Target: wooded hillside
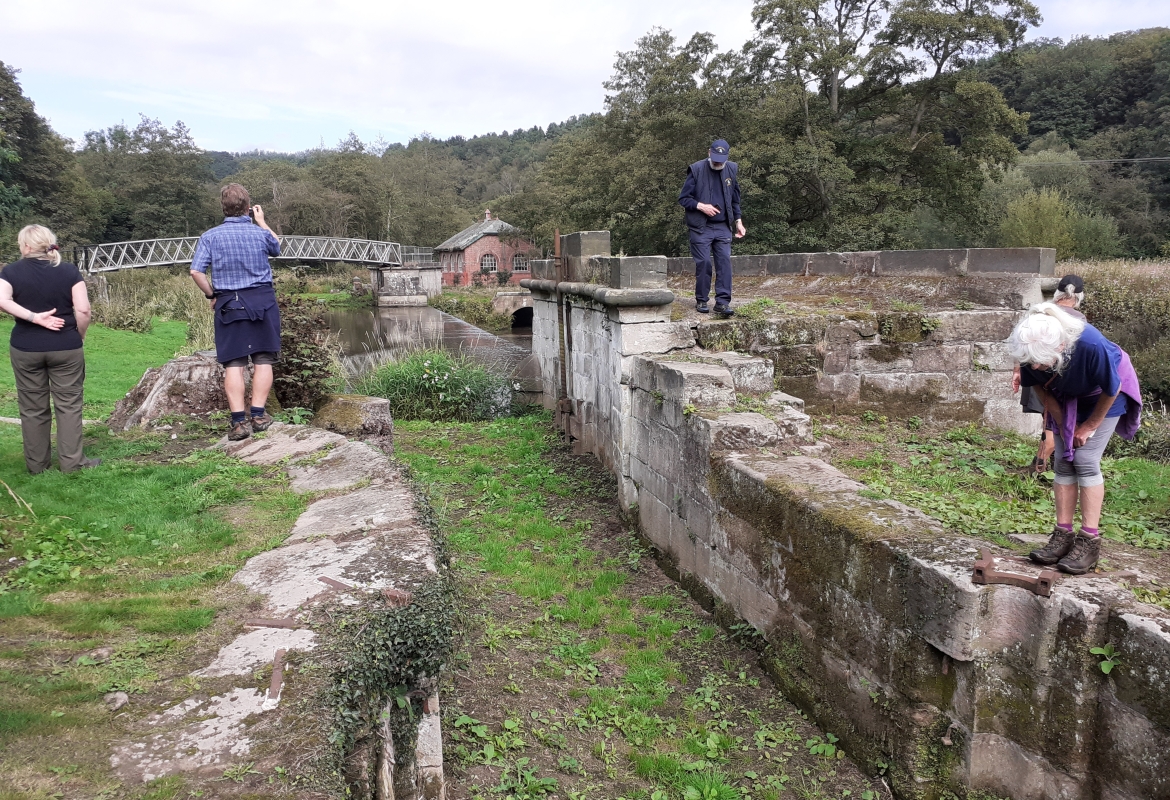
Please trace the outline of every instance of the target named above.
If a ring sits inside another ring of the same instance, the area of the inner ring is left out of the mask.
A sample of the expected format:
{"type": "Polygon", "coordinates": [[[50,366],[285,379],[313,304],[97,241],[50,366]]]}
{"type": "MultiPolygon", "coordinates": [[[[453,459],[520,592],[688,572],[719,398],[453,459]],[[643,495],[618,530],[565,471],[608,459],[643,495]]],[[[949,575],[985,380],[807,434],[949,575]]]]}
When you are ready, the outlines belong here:
{"type": "Polygon", "coordinates": [[[15,230],[33,219],[51,225],[66,244],[199,233],[219,220],[215,187],[230,180],[245,184],[281,232],[386,239],[431,247],[492,209],[549,246],[552,230],[611,229],[617,246],[630,254],[685,252],[685,231],[676,199],[687,164],[703,157],[712,138],[727,138],[738,163],[749,236],[735,247],[740,253],[977,245],[1054,245],[1062,257],[1151,256],[1169,253],[1170,163],[1124,160],[1170,156],[1170,29],[1153,29],[1097,39],[1023,41],[1041,19],[1027,0],[757,0],[753,12],[756,34],[738,50],[719,51],[708,33],[683,40],[656,28],[617,57],[603,112],[540,128],[441,141],[422,134],[406,145],[362,142],[352,134],[335,147],[293,154],[205,152],[181,121],[169,128],[154,119],[88,133],[79,144],[55,134],[21,90],[16,69],[0,63],[0,261],[15,257],[15,230]]]}

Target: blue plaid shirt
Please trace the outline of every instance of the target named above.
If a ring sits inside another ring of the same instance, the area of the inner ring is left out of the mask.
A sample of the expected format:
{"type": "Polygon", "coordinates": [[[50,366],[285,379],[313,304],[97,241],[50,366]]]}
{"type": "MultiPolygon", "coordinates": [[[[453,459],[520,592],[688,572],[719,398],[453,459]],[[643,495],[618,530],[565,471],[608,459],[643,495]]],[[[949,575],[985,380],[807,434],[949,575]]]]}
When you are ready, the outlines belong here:
{"type": "Polygon", "coordinates": [[[273,277],[268,258],[280,255],[280,243],[272,233],[252,223],[251,217],[245,216],[227,217],[222,224],[207,231],[201,236],[195,250],[191,267],[192,271],[205,272],[211,267],[213,288],[218,291],[241,289],[272,282],[273,277]]]}

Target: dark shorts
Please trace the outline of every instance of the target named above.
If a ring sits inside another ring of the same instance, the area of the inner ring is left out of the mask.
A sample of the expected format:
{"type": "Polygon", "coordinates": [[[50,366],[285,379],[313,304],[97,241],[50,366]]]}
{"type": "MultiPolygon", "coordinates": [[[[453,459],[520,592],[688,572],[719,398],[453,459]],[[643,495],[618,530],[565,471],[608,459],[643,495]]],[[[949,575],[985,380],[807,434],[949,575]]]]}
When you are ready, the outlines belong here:
{"type": "Polygon", "coordinates": [[[1024,413],[1039,414],[1045,414],[1045,409],[1043,404],[1030,386],[1028,387],[1021,387],[1021,393],[1020,402],[1024,413]]]}
{"type": "MultiPolygon", "coordinates": [[[[279,352],[255,352],[250,357],[253,365],[273,365],[277,363],[279,359],[279,352]]],[[[223,368],[238,367],[247,367],[249,360],[249,356],[243,356],[223,363],[223,368]]]]}

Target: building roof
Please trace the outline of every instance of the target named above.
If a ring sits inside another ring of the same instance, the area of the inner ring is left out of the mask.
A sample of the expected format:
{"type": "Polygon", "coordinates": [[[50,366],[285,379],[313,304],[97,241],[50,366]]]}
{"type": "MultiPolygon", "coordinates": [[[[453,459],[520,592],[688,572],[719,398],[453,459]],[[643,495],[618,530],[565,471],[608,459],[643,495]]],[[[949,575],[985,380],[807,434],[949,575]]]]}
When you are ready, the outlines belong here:
{"type": "Polygon", "coordinates": [[[459,251],[464,250],[484,236],[489,235],[500,235],[520,232],[515,227],[499,219],[485,219],[461,231],[434,248],[435,252],[444,251],[459,251]]]}

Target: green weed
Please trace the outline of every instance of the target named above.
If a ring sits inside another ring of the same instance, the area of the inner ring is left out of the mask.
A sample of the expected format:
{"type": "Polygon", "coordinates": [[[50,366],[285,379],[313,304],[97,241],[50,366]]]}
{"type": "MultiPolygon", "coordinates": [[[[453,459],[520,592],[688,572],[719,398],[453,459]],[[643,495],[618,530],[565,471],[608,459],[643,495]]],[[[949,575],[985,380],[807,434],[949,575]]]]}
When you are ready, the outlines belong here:
{"type": "Polygon", "coordinates": [[[382,365],[359,380],[357,390],[363,393],[388,399],[394,419],[441,420],[465,421],[491,419],[507,412],[511,404],[511,388],[506,380],[464,357],[452,355],[442,350],[423,350],[409,354],[400,360],[382,365]]]}

